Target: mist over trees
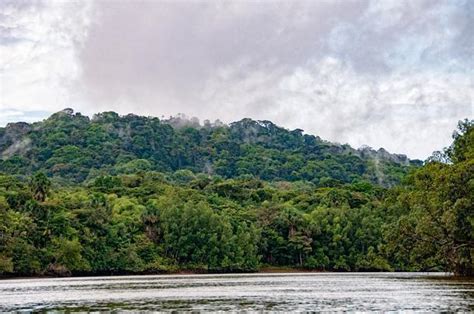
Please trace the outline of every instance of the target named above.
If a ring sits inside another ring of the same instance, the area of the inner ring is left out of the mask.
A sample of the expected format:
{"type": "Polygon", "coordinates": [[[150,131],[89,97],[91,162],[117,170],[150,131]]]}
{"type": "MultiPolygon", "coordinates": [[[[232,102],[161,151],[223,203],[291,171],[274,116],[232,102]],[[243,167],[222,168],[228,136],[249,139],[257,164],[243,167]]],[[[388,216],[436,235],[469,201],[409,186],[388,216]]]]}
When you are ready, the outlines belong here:
{"type": "Polygon", "coordinates": [[[317,270],[352,271],[386,271],[447,270],[462,275],[473,275],[474,143],[473,121],[460,121],[452,146],[436,154],[423,165],[404,156],[367,148],[356,150],[347,145],[334,144],[296,130],[290,131],[266,121],[242,120],[231,124],[186,122],[184,118],[163,120],[133,115],[121,116],[113,112],[99,113],[91,119],[68,109],[55,114],[45,121],[32,124],[16,123],[0,129],[0,273],[8,275],[53,275],[175,272],[181,270],[221,272],[253,271],[270,266],[286,266],[317,270]]]}
{"type": "Polygon", "coordinates": [[[120,116],[114,112],[105,112],[94,115],[91,119],[68,108],[53,115],[45,121],[31,124],[21,123],[12,123],[0,129],[0,171],[10,174],[31,175],[40,169],[50,176],[77,183],[88,181],[100,175],[116,175],[135,172],[139,170],[148,171],[170,172],[184,170],[229,178],[249,175],[264,180],[309,181],[317,185],[330,185],[348,183],[358,179],[389,186],[398,183],[411,167],[419,166],[422,162],[409,160],[406,156],[390,154],[381,148],[378,152],[368,148],[357,150],[347,145],[333,144],[315,136],[305,134],[299,129],[290,131],[277,126],[269,121],[258,121],[246,119],[225,125],[218,121],[202,125],[194,118],[189,119],[182,115],[163,120],[153,117],[145,117],[133,115],[120,116]]]}

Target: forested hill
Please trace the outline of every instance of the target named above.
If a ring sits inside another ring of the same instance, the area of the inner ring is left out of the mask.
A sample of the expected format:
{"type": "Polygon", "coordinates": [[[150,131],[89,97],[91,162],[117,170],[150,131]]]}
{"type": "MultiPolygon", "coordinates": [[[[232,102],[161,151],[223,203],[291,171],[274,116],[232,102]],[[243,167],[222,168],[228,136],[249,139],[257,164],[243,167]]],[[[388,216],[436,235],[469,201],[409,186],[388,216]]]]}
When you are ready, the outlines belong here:
{"type": "Polygon", "coordinates": [[[404,155],[390,154],[383,149],[377,151],[367,148],[357,150],[350,147],[325,141],[316,136],[304,134],[300,129],[290,131],[267,121],[256,121],[247,118],[227,125],[205,121],[203,126],[196,121],[177,118],[162,120],[155,117],[144,117],[131,114],[122,117],[114,112],[105,112],[94,115],[91,119],[70,109],[65,109],[40,122],[29,124],[23,122],[11,123],[0,129],[0,172],[14,174],[29,175],[39,170],[43,171],[49,176],[80,182],[103,175],[117,175],[152,170],[163,172],[174,172],[178,170],[189,170],[193,172],[232,178],[251,175],[263,180],[310,181],[319,186],[332,186],[339,183],[350,183],[361,179],[386,186],[398,183],[411,167],[421,166],[421,162],[410,160],[404,155]]]}
{"type": "Polygon", "coordinates": [[[399,175],[408,170],[410,162],[401,162],[400,157],[367,149],[359,151],[325,142],[316,137],[301,134],[301,130],[287,131],[270,123],[245,120],[227,126],[215,125],[200,126],[174,119],[162,122],[158,119],[103,113],[91,119],[65,110],[42,122],[30,125],[17,122],[1,130],[2,160],[0,175],[0,276],[53,275],[85,275],[174,272],[178,271],[215,272],[257,271],[265,267],[295,267],[313,270],[350,271],[451,271],[459,275],[470,276],[474,275],[474,120],[460,121],[451,146],[429,158],[425,164],[406,175],[400,184],[387,188],[363,180],[377,181],[376,170],[385,185],[396,181],[399,175]]]}

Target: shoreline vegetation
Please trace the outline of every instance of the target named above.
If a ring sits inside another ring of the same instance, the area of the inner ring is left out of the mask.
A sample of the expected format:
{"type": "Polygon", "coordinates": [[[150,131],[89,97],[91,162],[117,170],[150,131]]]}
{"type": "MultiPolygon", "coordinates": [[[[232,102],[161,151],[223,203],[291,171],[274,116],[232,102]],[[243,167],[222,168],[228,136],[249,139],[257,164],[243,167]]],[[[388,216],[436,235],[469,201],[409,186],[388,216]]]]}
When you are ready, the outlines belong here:
{"type": "Polygon", "coordinates": [[[385,151],[355,150],[348,146],[333,144],[316,137],[280,128],[268,121],[243,120],[227,126],[218,123],[201,126],[132,115],[122,117],[114,113],[100,113],[92,119],[66,110],[35,124],[12,124],[0,130],[0,276],[66,276],[82,274],[142,274],[187,272],[228,273],[289,270],[350,272],[367,271],[446,271],[461,276],[472,276],[474,272],[474,121],[465,120],[459,123],[452,146],[434,154],[423,165],[385,151]]]}
{"type": "Polygon", "coordinates": [[[221,272],[217,271],[195,270],[186,270],[186,269],[168,272],[141,272],[137,273],[129,272],[103,273],[79,273],[63,275],[58,275],[48,274],[29,276],[18,276],[10,274],[6,274],[0,275],[0,280],[17,279],[37,279],[60,278],[87,278],[102,277],[125,276],[152,276],[156,275],[171,276],[169,277],[184,275],[217,275],[260,274],[326,274],[324,273],[330,274],[373,273],[391,273],[395,274],[400,273],[426,273],[427,277],[430,274],[438,274],[445,278],[455,279],[460,278],[466,279],[474,278],[474,276],[459,276],[453,273],[444,271],[362,271],[331,271],[290,267],[282,267],[270,266],[268,267],[263,267],[255,271],[227,271],[221,272]]]}
{"type": "Polygon", "coordinates": [[[171,276],[180,275],[198,275],[227,274],[243,274],[288,273],[337,273],[334,271],[323,271],[289,267],[265,267],[255,271],[227,271],[221,272],[217,271],[195,270],[187,270],[185,269],[167,272],[141,272],[137,273],[131,272],[121,272],[89,273],[83,273],[56,275],[51,274],[47,275],[47,274],[30,276],[26,276],[4,275],[6,274],[0,275],[0,280],[7,279],[27,279],[56,278],[70,278],[93,277],[122,276],[136,276],[159,275],[167,275],[171,276]]]}

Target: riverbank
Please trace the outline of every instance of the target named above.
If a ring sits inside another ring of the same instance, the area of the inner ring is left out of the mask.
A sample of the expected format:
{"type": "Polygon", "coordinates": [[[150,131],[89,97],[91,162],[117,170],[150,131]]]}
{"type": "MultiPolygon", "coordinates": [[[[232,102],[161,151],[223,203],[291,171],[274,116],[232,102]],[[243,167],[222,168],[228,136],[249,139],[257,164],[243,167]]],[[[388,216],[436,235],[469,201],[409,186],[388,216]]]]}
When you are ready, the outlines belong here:
{"type": "Polygon", "coordinates": [[[37,279],[60,278],[70,278],[93,277],[134,276],[166,275],[173,276],[180,275],[184,276],[189,275],[203,275],[248,274],[275,274],[284,273],[288,274],[321,273],[331,274],[344,273],[355,273],[359,274],[370,273],[412,273],[441,274],[455,278],[470,279],[468,280],[474,279],[474,277],[460,277],[450,273],[441,271],[413,272],[398,271],[390,272],[368,271],[349,272],[308,269],[284,266],[279,267],[273,266],[265,266],[256,271],[217,271],[195,270],[184,269],[175,271],[163,272],[111,272],[89,273],[73,273],[67,276],[63,276],[47,274],[28,276],[0,275],[0,280],[17,279],[37,279]]]}
{"type": "Polygon", "coordinates": [[[53,274],[49,274],[26,276],[25,275],[19,276],[4,274],[0,275],[0,280],[5,279],[23,279],[34,278],[38,279],[45,278],[65,278],[72,277],[72,278],[87,277],[122,276],[129,276],[134,275],[138,276],[143,275],[188,275],[211,274],[221,274],[266,273],[302,273],[335,272],[333,271],[326,271],[305,269],[301,268],[285,267],[276,267],[271,266],[267,267],[263,267],[256,271],[212,271],[201,269],[182,269],[173,271],[141,272],[127,272],[123,271],[115,272],[101,272],[97,273],[81,272],[72,273],[67,275],[53,274]]]}

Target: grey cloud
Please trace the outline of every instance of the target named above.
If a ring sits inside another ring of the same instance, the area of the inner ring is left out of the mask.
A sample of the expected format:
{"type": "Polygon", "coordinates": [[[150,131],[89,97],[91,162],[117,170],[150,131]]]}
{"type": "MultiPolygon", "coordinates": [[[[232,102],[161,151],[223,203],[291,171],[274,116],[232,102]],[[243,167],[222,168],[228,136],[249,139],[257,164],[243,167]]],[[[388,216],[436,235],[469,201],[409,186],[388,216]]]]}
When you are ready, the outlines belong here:
{"type": "Polygon", "coordinates": [[[41,120],[47,117],[52,112],[40,111],[23,111],[16,109],[10,109],[6,108],[1,110],[0,121],[0,125],[5,125],[10,122],[33,122],[41,120]]]}
{"type": "Polygon", "coordinates": [[[183,109],[196,98],[206,80],[213,76],[216,69],[228,65],[241,64],[254,68],[277,67],[290,68],[303,63],[309,58],[319,53],[322,40],[339,18],[353,18],[362,12],[364,6],[357,2],[336,2],[332,4],[321,1],[271,2],[178,2],[123,2],[119,4],[102,1],[97,9],[100,13],[96,24],[90,31],[90,35],[82,53],[83,78],[88,90],[100,101],[102,96],[109,100],[112,94],[118,97],[129,93],[131,89],[139,95],[152,87],[164,102],[178,99],[178,108],[183,109]],[[330,11],[334,18],[325,18],[330,11]]]}
{"type": "MultiPolygon", "coordinates": [[[[40,9],[26,0],[9,12],[10,20],[23,14],[30,17],[41,15],[51,25],[38,41],[47,53],[35,52],[27,66],[52,65],[55,56],[63,62],[46,78],[40,76],[40,92],[29,85],[31,98],[42,100],[37,107],[30,105],[30,110],[55,102],[54,108],[71,107],[90,114],[102,110],[112,110],[149,115],[166,116],[180,112],[203,119],[221,119],[228,122],[245,117],[273,120],[286,127],[299,128],[331,140],[358,145],[366,144],[421,158],[449,143],[451,131],[459,118],[472,117],[473,71],[473,1],[397,0],[373,1],[368,0],[304,1],[102,1],[87,2],[88,10],[80,9],[84,2],[70,2],[55,11],[58,2],[44,1],[40,9]],[[74,23],[67,20],[81,11],[74,23]],[[55,89],[61,91],[61,97],[53,97],[55,89]],[[62,52],[54,53],[54,46],[62,52]]],[[[16,38],[28,38],[28,29],[5,30],[13,48],[17,50],[16,38]]],[[[6,98],[10,109],[15,99],[34,102],[22,94],[11,92],[6,98]]],[[[37,77],[21,71],[21,83],[25,76],[37,77]]]]}
{"type": "Polygon", "coordinates": [[[73,99],[74,92],[71,88],[79,73],[79,64],[76,58],[76,52],[85,36],[88,19],[89,0],[79,2],[25,1],[1,1],[0,6],[1,11],[0,16],[0,114],[13,108],[23,111],[33,111],[37,110],[54,111],[62,108],[73,99]]]}

